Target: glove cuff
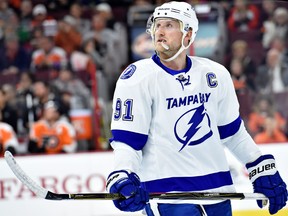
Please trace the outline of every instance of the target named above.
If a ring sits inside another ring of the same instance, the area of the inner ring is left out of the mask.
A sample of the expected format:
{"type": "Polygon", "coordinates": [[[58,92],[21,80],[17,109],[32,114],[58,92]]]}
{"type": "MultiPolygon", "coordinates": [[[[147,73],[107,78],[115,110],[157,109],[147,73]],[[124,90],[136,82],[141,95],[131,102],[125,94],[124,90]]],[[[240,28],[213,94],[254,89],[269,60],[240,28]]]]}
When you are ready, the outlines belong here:
{"type": "Polygon", "coordinates": [[[249,173],[249,178],[251,182],[253,182],[258,178],[264,176],[270,175],[274,175],[277,171],[275,160],[273,156],[274,155],[261,155],[256,161],[249,163],[246,164],[246,167],[249,173]]]}
{"type": "Polygon", "coordinates": [[[110,174],[107,179],[106,187],[106,191],[109,192],[110,192],[110,188],[118,181],[122,179],[127,179],[129,175],[129,172],[125,170],[118,170],[120,171],[115,171],[111,173],[110,174]]]}

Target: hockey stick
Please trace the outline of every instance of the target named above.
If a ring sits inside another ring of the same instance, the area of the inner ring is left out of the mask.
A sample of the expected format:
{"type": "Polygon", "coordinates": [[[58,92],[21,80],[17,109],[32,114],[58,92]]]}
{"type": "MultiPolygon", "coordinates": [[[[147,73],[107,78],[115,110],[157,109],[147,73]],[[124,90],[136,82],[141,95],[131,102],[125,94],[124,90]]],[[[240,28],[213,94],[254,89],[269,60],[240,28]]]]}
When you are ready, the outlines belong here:
{"type": "MultiPolygon", "coordinates": [[[[59,194],[51,192],[37,184],[25,173],[17,163],[15,159],[12,154],[8,151],[6,151],[4,156],[6,161],[10,168],[18,179],[33,192],[39,197],[49,200],[108,200],[127,199],[120,194],[114,193],[88,193],[66,194],[59,194]]],[[[166,200],[228,200],[226,199],[235,200],[252,199],[263,200],[263,202],[267,202],[267,198],[263,194],[255,193],[208,193],[210,192],[198,193],[185,192],[181,193],[149,193],[150,200],[157,200],[161,199],[166,200]]]]}

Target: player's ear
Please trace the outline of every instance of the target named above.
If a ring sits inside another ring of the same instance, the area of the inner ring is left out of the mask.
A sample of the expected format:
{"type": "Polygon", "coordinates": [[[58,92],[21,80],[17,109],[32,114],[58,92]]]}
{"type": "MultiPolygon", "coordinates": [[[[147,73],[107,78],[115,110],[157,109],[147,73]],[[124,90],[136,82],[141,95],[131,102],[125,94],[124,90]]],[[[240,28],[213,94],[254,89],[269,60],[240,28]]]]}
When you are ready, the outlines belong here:
{"type": "Polygon", "coordinates": [[[189,44],[192,37],[193,31],[192,30],[194,29],[190,28],[189,29],[186,34],[185,39],[184,38],[185,44],[183,45],[187,46],[189,44]]]}

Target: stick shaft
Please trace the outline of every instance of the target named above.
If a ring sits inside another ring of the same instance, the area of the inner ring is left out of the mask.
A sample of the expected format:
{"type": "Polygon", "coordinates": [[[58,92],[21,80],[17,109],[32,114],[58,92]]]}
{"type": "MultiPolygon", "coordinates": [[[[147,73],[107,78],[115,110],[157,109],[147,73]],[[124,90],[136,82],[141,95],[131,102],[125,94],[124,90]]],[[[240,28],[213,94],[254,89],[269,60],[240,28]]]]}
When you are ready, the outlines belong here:
{"type": "MultiPolygon", "coordinates": [[[[188,192],[183,193],[150,193],[149,196],[150,200],[228,200],[226,199],[235,200],[251,199],[264,200],[268,199],[264,195],[256,193],[208,193],[188,192]]],[[[65,194],[56,194],[49,191],[45,199],[54,200],[71,200],[69,199],[76,200],[110,200],[125,199],[121,194],[113,193],[115,194],[105,193],[91,193],[65,194]]]]}
{"type": "MultiPolygon", "coordinates": [[[[30,178],[22,169],[17,163],[15,159],[12,154],[8,151],[6,151],[4,156],[6,161],[10,168],[18,179],[39,197],[49,200],[110,200],[125,199],[125,197],[120,194],[114,193],[115,194],[105,193],[88,193],[66,194],[57,194],[47,190],[39,185],[30,178]]],[[[150,193],[149,196],[150,200],[218,200],[237,199],[235,200],[250,199],[265,200],[267,199],[263,194],[253,193],[213,193],[207,192],[201,193],[195,192],[185,192],[181,193],[150,193]]]]}

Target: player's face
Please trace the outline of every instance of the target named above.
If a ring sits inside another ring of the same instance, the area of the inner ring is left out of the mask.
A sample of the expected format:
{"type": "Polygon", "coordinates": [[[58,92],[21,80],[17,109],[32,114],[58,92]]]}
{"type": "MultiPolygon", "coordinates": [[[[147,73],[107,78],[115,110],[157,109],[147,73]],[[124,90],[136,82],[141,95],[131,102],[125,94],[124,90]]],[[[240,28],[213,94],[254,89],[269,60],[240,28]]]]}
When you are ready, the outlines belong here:
{"type": "Polygon", "coordinates": [[[44,111],[44,118],[48,121],[54,121],[58,119],[59,115],[55,108],[51,107],[52,108],[45,108],[44,111]]]}
{"type": "Polygon", "coordinates": [[[158,55],[172,56],[178,51],[181,46],[182,37],[182,33],[180,29],[180,25],[179,21],[172,19],[163,18],[159,18],[155,21],[154,36],[155,40],[154,41],[155,50],[160,54],[158,55]]]}

